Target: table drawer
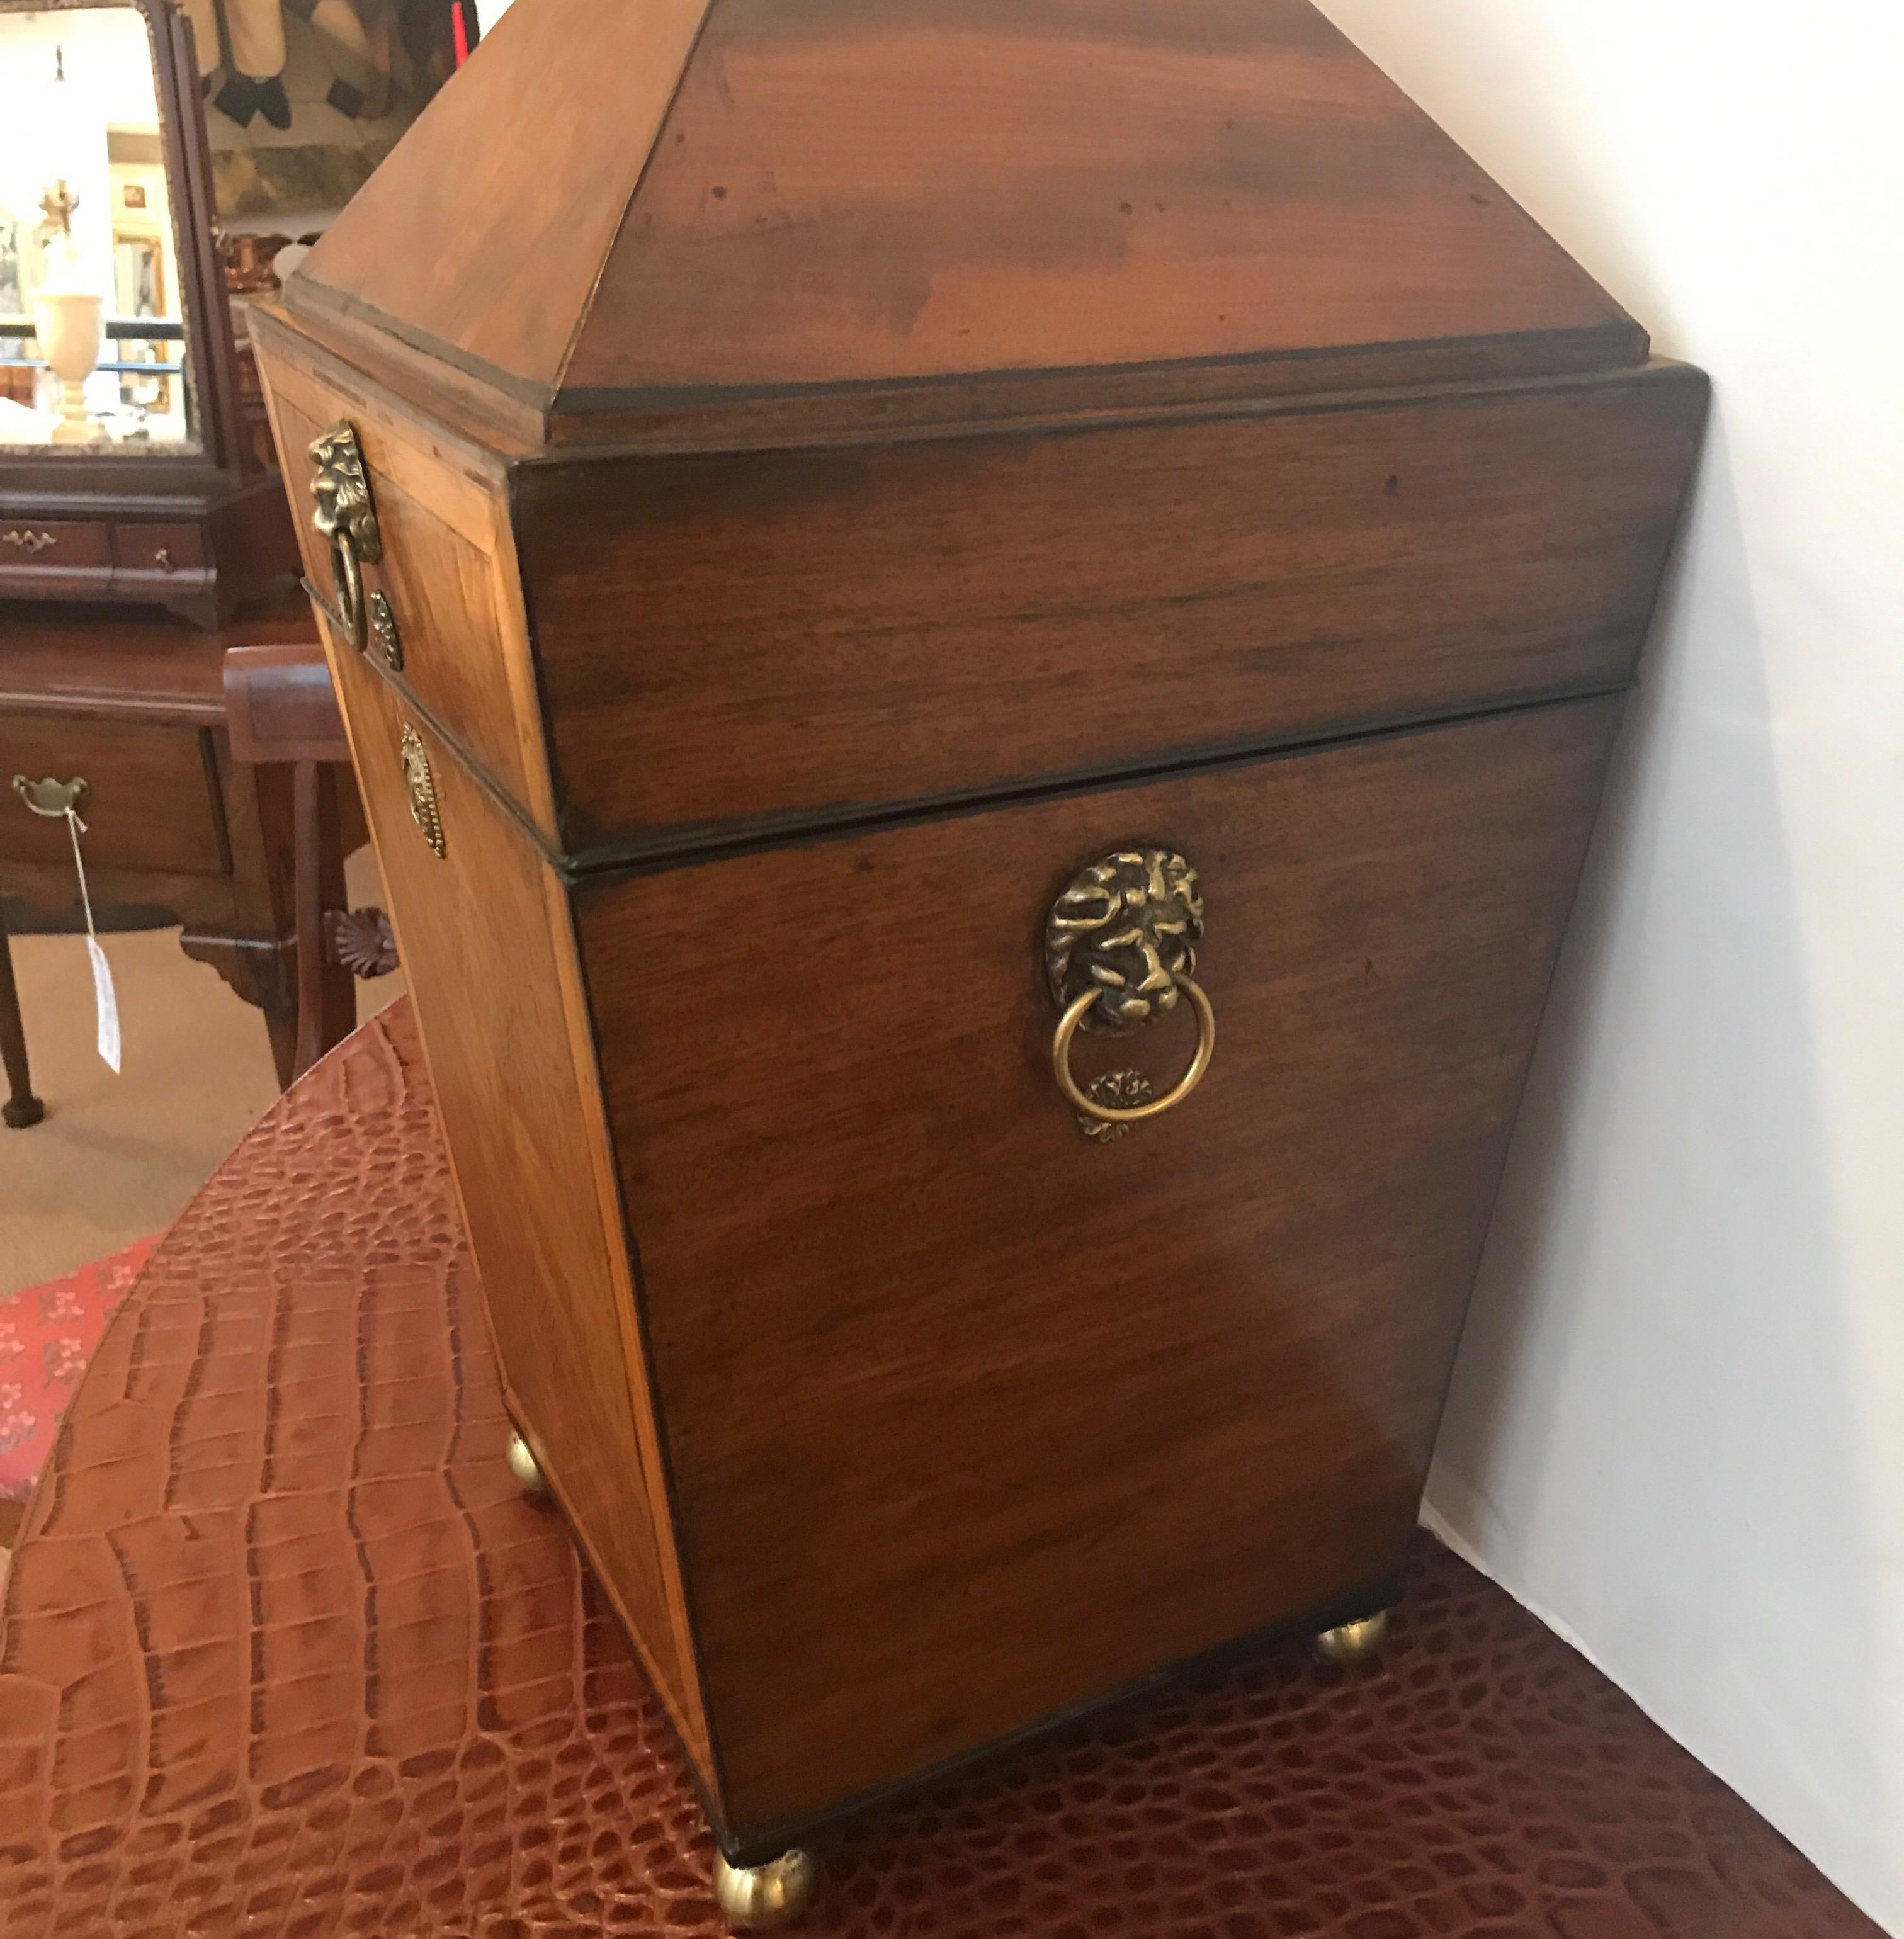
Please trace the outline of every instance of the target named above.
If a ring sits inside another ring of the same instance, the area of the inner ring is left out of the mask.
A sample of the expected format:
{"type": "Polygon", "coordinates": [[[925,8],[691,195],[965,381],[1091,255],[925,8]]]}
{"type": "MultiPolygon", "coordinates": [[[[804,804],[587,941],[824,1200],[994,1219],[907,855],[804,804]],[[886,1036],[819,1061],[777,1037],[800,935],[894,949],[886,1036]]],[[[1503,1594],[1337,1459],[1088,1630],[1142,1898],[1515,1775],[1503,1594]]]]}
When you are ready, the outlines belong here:
{"type": "Polygon", "coordinates": [[[122,572],[169,575],[196,571],[204,565],[203,534],[196,525],[139,522],[120,523],[113,528],[115,563],[122,572]]]}
{"type": "Polygon", "coordinates": [[[35,814],[11,784],[16,775],[31,781],[84,780],[88,785],[77,807],[86,828],[82,845],[88,866],[183,874],[228,873],[230,866],[206,733],[193,727],[17,714],[0,722],[0,860],[71,866],[71,848],[65,820],[35,814]]]}
{"type": "Polygon", "coordinates": [[[9,569],[41,569],[48,571],[109,566],[112,560],[108,526],[91,522],[52,521],[7,516],[0,518],[0,566],[9,569]]]}

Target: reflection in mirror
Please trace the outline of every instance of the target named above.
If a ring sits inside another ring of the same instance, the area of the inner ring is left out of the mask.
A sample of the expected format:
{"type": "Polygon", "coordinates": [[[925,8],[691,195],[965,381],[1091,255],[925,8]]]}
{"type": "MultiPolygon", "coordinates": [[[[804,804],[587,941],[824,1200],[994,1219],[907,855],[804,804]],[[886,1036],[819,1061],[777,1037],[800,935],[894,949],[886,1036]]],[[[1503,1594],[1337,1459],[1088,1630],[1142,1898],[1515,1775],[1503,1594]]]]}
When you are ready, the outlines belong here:
{"type": "Polygon", "coordinates": [[[132,6],[99,5],[0,14],[0,447],[59,452],[177,453],[200,449],[187,345],[179,244],[166,169],[152,50],[144,16],[132,6]]]}

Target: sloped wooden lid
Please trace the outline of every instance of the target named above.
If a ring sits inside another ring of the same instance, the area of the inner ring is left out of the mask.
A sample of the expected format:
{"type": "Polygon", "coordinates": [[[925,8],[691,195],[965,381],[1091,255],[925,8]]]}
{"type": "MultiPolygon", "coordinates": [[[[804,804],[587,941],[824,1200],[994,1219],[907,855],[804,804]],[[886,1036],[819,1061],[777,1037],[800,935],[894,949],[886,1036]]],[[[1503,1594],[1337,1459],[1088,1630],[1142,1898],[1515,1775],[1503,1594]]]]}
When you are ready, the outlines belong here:
{"type": "Polygon", "coordinates": [[[1581,269],[1304,0],[518,0],[286,285],[285,304],[370,345],[379,333],[471,383],[489,386],[554,440],[614,440],[672,418],[800,422],[801,411],[873,412],[886,421],[1608,367],[1643,359],[1644,333],[1581,269]]]}

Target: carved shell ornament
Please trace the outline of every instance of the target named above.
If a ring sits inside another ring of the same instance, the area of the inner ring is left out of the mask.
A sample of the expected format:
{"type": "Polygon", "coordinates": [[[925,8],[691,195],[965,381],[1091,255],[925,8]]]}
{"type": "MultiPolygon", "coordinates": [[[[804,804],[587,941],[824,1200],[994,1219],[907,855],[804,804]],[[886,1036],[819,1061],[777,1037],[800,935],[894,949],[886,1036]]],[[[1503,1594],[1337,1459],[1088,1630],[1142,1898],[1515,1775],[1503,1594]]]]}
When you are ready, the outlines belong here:
{"type": "Polygon", "coordinates": [[[328,911],[324,916],[325,938],[331,959],[360,979],[370,979],[385,976],[397,969],[398,959],[394,936],[388,919],[380,909],[367,907],[357,909],[328,911]]]}
{"type": "Polygon", "coordinates": [[[1196,945],[1203,934],[1203,906],[1194,870],[1180,854],[1162,848],[1132,848],[1117,852],[1082,871],[1059,896],[1048,917],[1045,939],[1046,969],[1052,994],[1062,1009],[1094,987],[1101,993],[1081,1024],[1086,1030],[1125,1034],[1175,1007],[1180,993],[1174,977],[1194,973],[1196,945]]]}

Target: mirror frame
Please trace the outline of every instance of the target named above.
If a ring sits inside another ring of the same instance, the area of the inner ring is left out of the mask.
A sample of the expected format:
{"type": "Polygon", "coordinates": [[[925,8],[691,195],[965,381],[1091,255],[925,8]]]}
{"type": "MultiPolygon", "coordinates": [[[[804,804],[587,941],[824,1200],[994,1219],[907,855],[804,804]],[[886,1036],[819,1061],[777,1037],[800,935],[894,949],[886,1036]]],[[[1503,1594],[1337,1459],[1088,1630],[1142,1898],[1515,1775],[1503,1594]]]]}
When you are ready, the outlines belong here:
{"type": "Polygon", "coordinates": [[[0,0],[0,14],[75,12],[112,8],[136,12],[144,20],[153,56],[155,96],[173,219],[188,361],[192,370],[200,451],[193,452],[75,452],[56,458],[29,447],[0,447],[0,503],[29,494],[42,507],[78,495],[91,502],[166,495],[259,476],[262,470],[242,422],[236,346],[223,269],[217,256],[212,167],[191,26],[171,0],[0,0]]]}

